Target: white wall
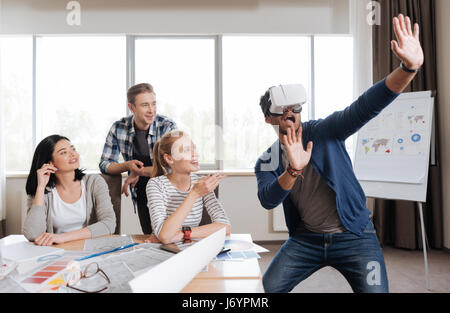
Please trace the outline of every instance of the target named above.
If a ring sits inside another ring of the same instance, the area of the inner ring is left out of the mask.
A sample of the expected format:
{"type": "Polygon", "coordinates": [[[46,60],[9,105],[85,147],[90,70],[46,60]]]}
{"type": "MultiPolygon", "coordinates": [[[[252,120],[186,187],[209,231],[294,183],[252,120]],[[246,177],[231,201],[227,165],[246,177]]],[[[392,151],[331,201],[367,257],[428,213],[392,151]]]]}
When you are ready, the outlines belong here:
{"type": "Polygon", "coordinates": [[[236,177],[232,176],[224,179],[220,184],[219,193],[219,199],[226,210],[232,223],[232,232],[237,233],[251,233],[253,240],[283,240],[288,238],[287,232],[273,232],[273,211],[268,211],[261,206],[257,196],[257,185],[255,176],[236,177]]]}
{"type": "Polygon", "coordinates": [[[437,40],[437,57],[438,79],[438,88],[439,92],[438,96],[440,108],[440,139],[441,155],[442,177],[443,203],[444,246],[450,250],[450,159],[450,80],[450,21],[449,17],[450,11],[450,1],[446,0],[436,0],[437,40]]]}
{"type": "Polygon", "coordinates": [[[20,234],[24,214],[26,209],[24,207],[23,202],[26,198],[25,194],[25,190],[26,178],[7,178],[6,181],[6,235],[15,234],[20,234]]]}
{"type": "MultiPolygon", "coordinates": [[[[251,233],[253,240],[286,240],[289,235],[285,232],[274,232],[272,225],[272,213],[265,210],[259,203],[256,191],[256,178],[253,176],[229,176],[221,181],[219,189],[219,199],[223,205],[231,222],[233,233],[251,233]]],[[[25,193],[25,188],[26,178],[7,178],[7,196],[6,200],[7,204],[7,212],[6,229],[7,235],[21,233],[21,227],[24,214],[23,198],[25,193]]],[[[130,198],[122,196],[121,221],[121,232],[125,234],[141,234],[142,232],[140,227],[138,215],[134,213],[134,209],[130,198]]]]}
{"type": "Polygon", "coordinates": [[[2,34],[49,34],[72,33],[154,33],[166,34],[170,33],[183,34],[250,33],[349,33],[349,0],[187,0],[110,0],[106,1],[98,0],[79,0],[81,7],[81,26],[69,26],[66,22],[66,16],[70,11],[65,8],[69,0],[0,0],[2,4],[1,22],[0,27],[2,34]]]}

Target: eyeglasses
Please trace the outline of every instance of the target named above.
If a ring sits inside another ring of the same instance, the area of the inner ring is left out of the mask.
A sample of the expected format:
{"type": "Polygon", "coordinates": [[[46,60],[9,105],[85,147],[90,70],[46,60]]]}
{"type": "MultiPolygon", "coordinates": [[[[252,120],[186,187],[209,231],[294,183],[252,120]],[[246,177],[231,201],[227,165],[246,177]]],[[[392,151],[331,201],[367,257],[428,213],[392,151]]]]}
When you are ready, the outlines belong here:
{"type": "Polygon", "coordinates": [[[110,280],[106,273],[101,269],[99,267],[98,263],[94,262],[87,265],[83,271],[78,269],[74,269],[68,272],[66,278],[67,283],[67,287],[81,292],[88,293],[98,293],[103,291],[107,289],[109,284],[110,284],[110,280]],[[99,289],[93,290],[84,290],[74,286],[83,279],[93,278],[97,273],[106,280],[107,284],[103,287],[99,289]]]}

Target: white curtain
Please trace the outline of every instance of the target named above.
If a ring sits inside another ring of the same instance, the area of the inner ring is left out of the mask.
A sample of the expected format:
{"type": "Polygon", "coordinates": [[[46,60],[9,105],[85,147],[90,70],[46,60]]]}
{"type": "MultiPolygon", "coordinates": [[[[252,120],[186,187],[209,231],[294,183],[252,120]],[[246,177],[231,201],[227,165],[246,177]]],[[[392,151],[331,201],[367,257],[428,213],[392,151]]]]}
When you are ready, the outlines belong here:
{"type": "Polygon", "coordinates": [[[350,8],[351,12],[350,17],[350,22],[351,32],[354,39],[354,98],[357,98],[373,84],[372,41],[372,26],[368,22],[368,17],[372,11],[371,0],[351,0],[350,8]]]}
{"type": "MultiPolygon", "coordinates": [[[[369,88],[373,85],[373,78],[372,27],[368,22],[368,16],[373,12],[372,1],[368,0],[350,0],[350,27],[354,42],[354,72],[353,85],[354,99],[356,99],[369,88]]],[[[367,205],[370,211],[373,212],[374,202],[374,198],[367,198],[367,205]]],[[[356,134],[353,138],[353,146],[356,147],[357,143],[357,138],[356,134]]]]}
{"type": "MultiPolygon", "coordinates": [[[[369,5],[372,1],[368,0],[350,0],[350,32],[353,38],[353,57],[354,61],[353,72],[353,98],[355,100],[373,84],[372,44],[372,27],[367,23],[367,18],[371,11],[368,9],[369,5]]],[[[357,136],[353,135],[353,153],[355,153],[357,136]]]]}
{"type": "Polygon", "coordinates": [[[5,174],[5,156],[3,134],[3,130],[2,128],[4,124],[3,121],[3,109],[1,103],[0,104],[0,221],[4,220],[6,217],[6,204],[5,206],[6,201],[5,186],[6,181],[5,174]]]}
{"type": "MultiPolygon", "coordinates": [[[[0,89],[0,239],[5,231],[2,226],[2,222],[6,217],[6,200],[5,185],[6,181],[5,174],[5,149],[3,133],[4,122],[3,109],[1,93],[1,87],[0,89]]],[[[2,85],[2,78],[0,75],[0,88],[2,85]]],[[[0,13],[1,11],[1,0],[0,2],[0,13]]],[[[1,39],[0,44],[1,46],[1,39]]],[[[0,57],[1,59],[1,54],[0,57]]]]}
{"type": "Polygon", "coordinates": [[[5,231],[2,226],[2,221],[6,219],[6,201],[5,184],[6,180],[5,175],[5,169],[4,167],[5,161],[4,154],[5,156],[4,149],[4,144],[2,128],[4,124],[3,125],[3,120],[2,107],[0,103],[0,106],[0,142],[0,238],[1,238],[5,231]]]}

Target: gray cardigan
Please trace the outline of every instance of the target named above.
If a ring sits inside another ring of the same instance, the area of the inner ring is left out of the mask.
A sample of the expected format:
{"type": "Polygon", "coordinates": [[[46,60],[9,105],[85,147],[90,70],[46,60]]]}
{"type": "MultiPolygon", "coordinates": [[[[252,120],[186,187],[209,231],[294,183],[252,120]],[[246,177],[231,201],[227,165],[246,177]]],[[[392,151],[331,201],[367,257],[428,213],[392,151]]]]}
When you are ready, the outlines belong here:
{"type": "MultiPolygon", "coordinates": [[[[93,237],[105,235],[110,235],[114,233],[116,226],[116,218],[109,193],[108,187],[104,179],[100,175],[94,174],[92,175],[86,175],[81,179],[84,181],[86,190],[86,220],[83,226],[88,228],[91,232],[93,237]]],[[[44,232],[53,233],[53,222],[49,213],[53,205],[53,194],[49,192],[44,195],[44,206],[33,205],[34,197],[28,195],[28,201],[27,205],[28,209],[26,218],[22,230],[23,234],[28,240],[32,241],[44,232]]]]}

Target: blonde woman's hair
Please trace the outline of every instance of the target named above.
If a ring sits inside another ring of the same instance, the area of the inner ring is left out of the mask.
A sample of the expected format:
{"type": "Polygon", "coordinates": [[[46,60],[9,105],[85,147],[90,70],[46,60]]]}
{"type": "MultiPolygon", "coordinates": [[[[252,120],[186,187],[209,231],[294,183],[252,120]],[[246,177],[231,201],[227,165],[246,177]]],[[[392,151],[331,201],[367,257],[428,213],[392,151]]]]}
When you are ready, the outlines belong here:
{"type": "Polygon", "coordinates": [[[173,144],[179,139],[187,135],[182,131],[178,130],[174,130],[166,134],[160,138],[155,145],[153,150],[154,160],[152,175],[151,177],[156,177],[161,176],[166,174],[170,168],[169,163],[168,165],[164,157],[165,154],[171,155],[172,149],[173,144]]]}

